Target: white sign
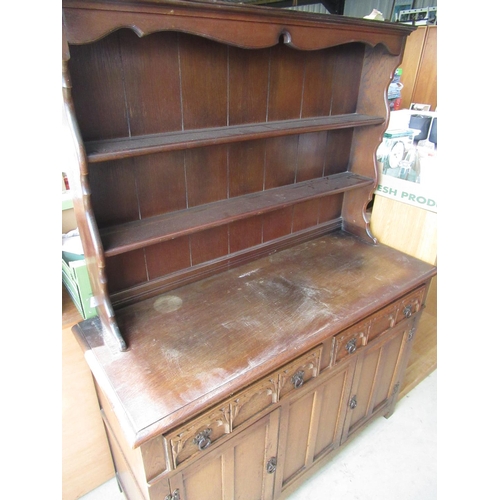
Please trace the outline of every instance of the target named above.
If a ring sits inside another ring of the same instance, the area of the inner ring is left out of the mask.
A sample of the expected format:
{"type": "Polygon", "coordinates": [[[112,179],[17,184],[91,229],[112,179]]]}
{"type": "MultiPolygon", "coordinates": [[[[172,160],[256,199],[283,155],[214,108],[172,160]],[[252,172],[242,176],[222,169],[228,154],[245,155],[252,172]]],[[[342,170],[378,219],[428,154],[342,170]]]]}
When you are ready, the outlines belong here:
{"type": "MultiPolygon", "coordinates": [[[[419,131],[404,127],[388,129],[385,134],[383,140],[377,151],[378,177],[378,185],[374,194],[389,198],[437,213],[437,152],[434,144],[427,140],[419,141],[417,146],[413,138],[421,132],[419,131]]],[[[405,119],[411,115],[406,113],[396,117],[405,119]]],[[[391,120],[395,122],[396,116],[391,114],[391,120]]]]}
{"type": "Polygon", "coordinates": [[[419,184],[387,175],[380,175],[378,185],[375,194],[396,200],[401,202],[419,207],[433,212],[437,212],[437,203],[434,189],[430,186],[419,184]]]}

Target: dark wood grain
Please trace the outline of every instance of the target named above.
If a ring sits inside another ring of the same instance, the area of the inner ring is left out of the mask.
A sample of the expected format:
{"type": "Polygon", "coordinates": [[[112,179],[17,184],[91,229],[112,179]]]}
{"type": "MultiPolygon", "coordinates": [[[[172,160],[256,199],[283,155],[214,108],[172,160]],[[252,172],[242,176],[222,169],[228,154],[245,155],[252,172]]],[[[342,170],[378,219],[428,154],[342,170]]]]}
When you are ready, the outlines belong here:
{"type": "Polygon", "coordinates": [[[229,74],[229,118],[228,125],[265,122],[267,118],[269,56],[269,49],[255,50],[241,49],[229,46],[228,58],[229,74]]]}
{"type": "Polygon", "coordinates": [[[384,122],[384,117],[356,114],[328,116],[292,120],[258,123],[211,128],[161,134],[155,134],[137,137],[92,141],[86,143],[86,150],[90,164],[98,162],[173,150],[181,150],[215,144],[241,142],[264,138],[328,130],[379,125],[384,122]]]}
{"type": "Polygon", "coordinates": [[[262,241],[262,220],[260,216],[256,216],[251,218],[237,221],[229,225],[230,243],[230,252],[233,253],[241,251],[251,247],[259,245],[262,241]]]}
{"type": "Polygon", "coordinates": [[[352,236],[337,232],[331,236],[308,242],[247,265],[142,302],[119,311],[118,320],[129,346],[129,352],[114,355],[103,343],[102,335],[93,320],[83,323],[75,332],[89,344],[89,355],[97,361],[117,392],[110,397],[125,407],[130,419],[129,426],[134,436],[134,444],[138,444],[168,429],[182,415],[182,420],[240,387],[258,379],[273,367],[284,363],[361,318],[384,306],[397,295],[417,287],[433,274],[434,267],[386,247],[369,245],[352,236]]]}
{"type": "Polygon", "coordinates": [[[307,53],[305,65],[304,84],[301,115],[303,118],[319,116],[329,116],[331,109],[333,84],[335,73],[334,59],[336,48],[315,51],[307,53]]]}
{"type": "Polygon", "coordinates": [[[187,191],[187,201],[188,207],[193,207],[220,200],[226,199],[228,195],[227,166],[227,149],[225,145],[187,150],[185,154],[186,179],[187,191]]]}
{"type": "Polygon", "coordinates": [[[148,280],[153,280],[159,277],[187,268],[191,265],[190,252],[190,243],[189,236],[185,236],[145,248],[144,250],[148,276],[148,280]]]}
{"type": "Polygon", "coordinates": [[[183,118],[183,129],[196,129],[204,127],[215,127],[227,125],[227,46],[200,38],[179,33],[179,53],[181,73],[181,83],[183,118]]]}
{"type": "Polygon", "coordinates": [[[184,153],[179,151],[143,156],[134,159],[134,172],[141,219],[150,217],[187,208],[186,183],[186,175],[184,163],[184,153]]]}
{"type": "Polygon", "coordinates": [[[235,197],[260,191],[264,189],[264,170],[266,158],[266,141],[264,140],[245,142],[228,145],[228,161],[229,183],[229,197],[235,197]]]}
{"type": "Polygon", "coordinates": [[[139,205],[138,200],[135,178],[135,172],[134,159],[125,159],[118,162],[104,163],[99,165],[92,169],[89,175],[89,183],[90,187],[92,204],[96,220],[99,227],[103,227],[132,221],[140,219],[139,205]]]}
{"type": "Polygon", "coordinates": [[[320,204],[318,199],[313,199],[294,205],[293,220],[292,232],[300,231],[306,228],[316,225],[318,222],[318,216],[320,204]]]}
{"type": "Polygon", "coordinates": [[[265,182],[264,180],[265,189],[269,189],[289,185],[294,183],[296,178],[297,162],[297,155],[299,136],[294,135],[292,136],[278,137],[267,139],[266,145],[265,182]]]}
{"type": "Polygon", "coordinates": [[[123,67],[123,84],[126,94],[126,98],[130,123],[130,135],[137,136],[182,130],[182,118],[180,100],[180,83],[177,33],[156,33],[144,38],[140,38],[133,32],[129,30],[120,30],[120,51],[122,60],[127,62],[123,67]]]}
{"type": "Polygon", "coordinates": [[[373,180],[345,173],[332,176],[303,182],[276,189],[272,189],[236,198],[232,198],[208,205],[203,205],[187,210],[150,218],[135,222],[107,228],[100,231],[106,255],[110,256],[140,248],[166,240],[253,216],[265,212],[273,211],[311,198],[327,196],[336,191],[343,191],[371,185],[373,180]]]}
{"type": "Polygon", "coordinates": [[[129,125],[125,93],[123,85],[122,63],[120,56],[119,34],[115,33],[93,44],[80,46],[72,46],[69,67],[71,75],[72,91],[77,118],[83,140],[88,141],[124,137],[129,137],[129,125]]]}
{"type": "Polygon", "coordinates": [[[336,194],[324,198],[319,208],[318,215],[318,223],[320,224],[333,219],[340,217],[342,212],[343,194],[336,194]]]}
{"type": "Polygon", "coordinates": [[[328,136],[325,156],[324,175],[331,175],[345,171],[349,168],[353,131],[352,129],[346,129],[344,130],[332,131],[328,132],[328,136]]]}
{"type": "Polygon", "coordinates": [[[278,239],[291,233],[293,217],[293,206],[282,209],[273,211],[263,216],[263,241],[270,241],[278,239]]]}
{"type": "Polygon", "coordinates": [[[282,250],[342,229],[342,218],[338,217],[305,229],[291,233],[291,228],[293,213],[293,206],[286,209],[276,210],[276,214],[285,213],[283,217],[269,217],[269,222],[266,227],[266,220],[272,213],[261,216],[263,223],[263,238],[267,235],[270,239],[264,240],[262,244],[228,255],[227,240],[227,226],[206,230],[206,238],[202,232],[189,235],[192,256],[192,266],[136,285],[132,288],[114,291],[111,297],[113,306],[119,309],[138,302],[138,297],[143,300],[171,291],[177,288],[243,265],[282,250]],[[199,252],[195,255],[196,243],[200,243],[199,252]],[[216,247],[221,255],[214,257],[216,247]],[[201,258],[200,262],[194,263],[197,257],[201,258]],[[283,228],[277,225],[283,222],[283,228]],[[214,234],[220,232],[219,238],[214,234]]]}
{"type": "Polygon", "coordinates": [[[373,156],[377,139],[386,124],[387,112],[382,98],[390,72],[400,58],[404,39],[410,28],[266,9],[264,18],[254,9],[196,2],[99,2],[64,0],[64,61],[68,61],[70,71],[63,74],[68,104],[75,100],[74,129],[80,160],[75,178],[81,179],[81,194],[75,189],[75,203],[79,224],[94,228],[96,235],[83,230],[85,248],[104,316],[113,316],[106,285],[119,305],[222,270],[341,226],[358,233],[369,233],[364,213],[374,182],[373,156]]]}
{"type": "Polygon", "coordinates": [[[268,121],[278,120],[295,119],[300,118],[304,75],[305,55],[303,52],[292,49],[283,44],[279,44],[271,49],[270,62],[269,91],[268,121]]]}
{"type": "Polygon", "coordinates": [[[331,113],[333,115],[349,113],[354,113],[357,109],[357,102],[365,48],[364,44],[358,43],[338,47],[335,53],[333,64],[334,66],[331,113]]]}
{"type": "Polygon", "coordinates": [[[106,258],[106,268],[108,279],[108,287],[110,294],[121,290],[130,288],[141,283],[146,282],[148,278],[143,248],[131,252],[106,258]]]}
{"type": "Polygon", "coordinates": [[[229,237],[227,224],[222,226],[213,228],[196,233],[190,236],[191,248],[191,258],[193,266],[222,257],[227,255],[229,251],[229,244],[228,239],[229,237]]]}
{"type": "MultiPolygon", "coordinates": [[[[379,113],[388,112],[388,105],[385,99],[377,99],[376,96],[385,91],[390,83],[393,73],[402,61],[402,54],[398,56],[391,55],[378,46],[365,48],[365,55],[361,74],[357,110],[362,113],[369,109],[379,113]]],[[[350,171],[376,179],[378,175],[374,154],[382,139],[385,129],[384,125],[372,127],[361,133],[354,130],[349,161],[350,171]]],[[[373,193],[369,188],[361,188],[357,194],[346,194],[343,208],[344,225],[349,231],[372,240],[374,239],[365,216],[365,207],[373,193]]]]}
{"type": "Polygon", "coordinates": [[[204,483],[220,488],[211,497],[263,490],[265,498],[280,497],[283,486],[313,465],[316,453],[325,458],[353,430],[379,414],[392,412],[410,343],[409,330],[417,323],[434,267],[374,242],[365,209],[376,185],[375,151],[388,121],[386,94],[391,75],[401,61],[405,38],[414,28],[392,24],[206,1],[160,0],[63,0],[63,97],[76,150],[74,204],[99,315],[73,328],[95,380],[118,478],[126,496],[158,499],[204,491],[204,483]],[[213,429],[214,449],[203,455],[193,440],[196,426],[213,429]],[[302,367],[307,371],[305,392],[292,393],[291,375],[302,367]],[[353,419],[346,404],[353,393],[374,395],[361,402],[353,419]],[[267,454],[279,457],[275,477],[264,472],[267,454]],[[384,331],[368,331],[373,315],[382,313],[384,331]],[[353,358],[344,348],[354,330],[358,342],[353,358]],[[265,407],[250,393],[257,388],[265,393],[265,407]],[[397,302],[396,331],[387,316],[397,302]],[[243,420],[233,430],[234,417],[243,406],[243,420]],[[412,302],[412,317],[406,317],[401,306],[412,302]],[[377,371],[360,376],[368,364],[377,371]],[[330,383],[342,372],[342,383],[330,383]]]}
{"type": "MultiPolygon", "coordinates": [[[[302,50],[316,50],[348,43],[355,39],[372,46],[380,44],[392,54],[400,54],[404,47],[404,38],[416,28],[400,24],[376,22],[342,16],[290,12],[285,9],[271,9],[264,7],[222,4],[217,5],[217,10],[213,10],[212,2],[187,2],[170,1],[166,7],[165,2],[143,1],[128,4],[125,10],[121,2],[107,2],[98,9],[93,8],[94,1],[64,0],[64,21],[67,43],[72,44],[90,43],[125,25],[142,35],[167,30],[188,32],[241,47],[252,49],[270,47],[276,44],[286,30],[286,40],[292,47],[302,50]]],[[[63,45],[63,58],[65,53],[63,45]]]]}
{"type": "Polygon", "coordinates": [[[296,182],[322,177],[324,172],[324,166],[326,158],[328,133],[326,132],[303,134],[299,137],[297,152],[297,165],[296,182]]]}

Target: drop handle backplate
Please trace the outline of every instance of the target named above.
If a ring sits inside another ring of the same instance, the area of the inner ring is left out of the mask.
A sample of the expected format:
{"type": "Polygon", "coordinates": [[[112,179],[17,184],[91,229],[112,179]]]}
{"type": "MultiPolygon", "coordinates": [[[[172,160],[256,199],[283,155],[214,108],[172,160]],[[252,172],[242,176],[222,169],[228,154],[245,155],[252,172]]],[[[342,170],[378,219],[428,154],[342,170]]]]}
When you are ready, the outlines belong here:
{"type": "Polygon", "coordinates": [[[416,327],[413,327],[408,333],[408,341],[411,341],[412,340],[414,336],[416,331],[416,327]]]}
{"type": "Polygon", "coordinates": [[[173,493],[166,496],[165,499],[166,500],[180,500],[180,496],[179,491],[177,488],[173,493]]]}
{"type": "Polygon", "coordinates": [[[403,313],[405,317],[406,318],[407,318],[411,317],[412,313],[412,309],[410,304],[403,309],[403,313]]]}
{"type": "Polygon", "coordinates": [[[349,407],[352,409],[355,409],[357,405],[357,399],[356,395],[352,397],[349,403],[349,407]]]}
{"type": "Polygon", "coordinates": [[[211,442],[210,436],[212,432],[212,428],[207,428],[196,435],[194,439],[193,438],[193,443],[196,444],[199,450],[202,451],[210,446],[211,442]]]}
{"type": "Polygon", "coordinates": [[[266,471],[270,474],[274,473],[276,471],[277,465],[277,461],[276,457],[272,457],[267,463],[266,466],[266,471]]]}
{"type": "Polygon", "coordinates": [[[353,354],[356,350],[357,349],[356,344],[356,339],[352,339],[346,344],[345,348],[348,352],[349,354],[353,354]]]}
{"type": "Polygon", "coordinates": [[[303,370],[298,370],[291,378],[291,382],[296,389],[300,388],[304,383],[304,379],[305,373],[303,370]]]}

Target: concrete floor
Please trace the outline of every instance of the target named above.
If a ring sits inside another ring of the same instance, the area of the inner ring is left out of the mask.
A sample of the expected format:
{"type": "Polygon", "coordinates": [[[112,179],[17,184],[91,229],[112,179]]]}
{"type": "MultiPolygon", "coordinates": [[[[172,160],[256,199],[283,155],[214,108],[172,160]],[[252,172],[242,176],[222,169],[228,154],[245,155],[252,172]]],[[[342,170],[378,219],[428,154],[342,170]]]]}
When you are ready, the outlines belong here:
{"type": "MultiPolygon", "coordinates": [[[[311,478],[287,498],[291,500],[327,500],[335,498],[341,500],[435,500],[437,496],[437,374],[435,370],[399,402],[393,415],[388,419],[381,417],[374,421],[349,443],[311,478]]],[[[125,500],[120,492],[114,479],[82,497],[83,500],[125,500]]]]}

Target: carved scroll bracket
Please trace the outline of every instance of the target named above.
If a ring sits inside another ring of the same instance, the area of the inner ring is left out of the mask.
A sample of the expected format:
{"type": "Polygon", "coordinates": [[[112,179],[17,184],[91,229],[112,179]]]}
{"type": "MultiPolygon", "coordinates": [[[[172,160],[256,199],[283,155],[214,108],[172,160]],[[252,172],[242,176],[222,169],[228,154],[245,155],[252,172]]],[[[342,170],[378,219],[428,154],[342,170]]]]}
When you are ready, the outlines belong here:
{"type": "Polygon", "coordinates": [[[68,127],[73,143],[75,153],[73,162],[69,169],[70,181],[72,188],[74,208],[85,257],[94,298],[104,332],[104,341],[112,349],[116,348],[120,351],[125,351],[127,347],[116,322],[114,311],[107,290],[107,279],[105,269],[105,262],[102,244],[90,200],[90,188],[88,180],[88,167],[85,149],[76,118],[74,105],[71,92],[71,80],[68,69],[68,62],[63,60],[62,67],[62,82],[63,104],[68,127]]]}

